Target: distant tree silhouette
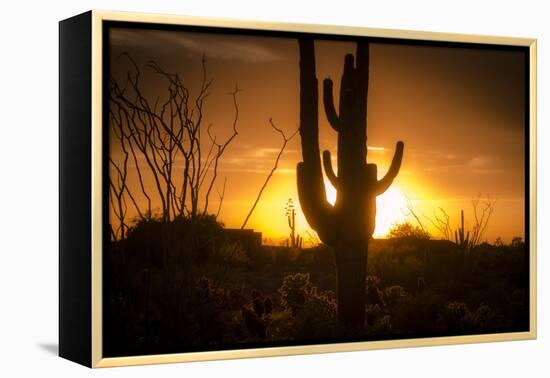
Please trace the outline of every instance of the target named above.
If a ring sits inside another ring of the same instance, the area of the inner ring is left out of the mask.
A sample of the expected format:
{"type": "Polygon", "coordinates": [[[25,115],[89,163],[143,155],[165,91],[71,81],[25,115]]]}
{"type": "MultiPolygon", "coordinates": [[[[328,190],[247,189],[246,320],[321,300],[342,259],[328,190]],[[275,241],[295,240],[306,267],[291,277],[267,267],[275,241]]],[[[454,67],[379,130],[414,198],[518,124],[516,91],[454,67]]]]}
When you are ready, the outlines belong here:
{"type": "Polygon", "coordinates": [[[316,76],[314,40],[302,37],[299,41],[300,61],[300,131],[303,162],[297,165],[297,181],[300,204],[308,222],[324,243],[332,247],[336,251],[338,314],[340,321],[352,327],[363,327],[365,318],[365,285],[368,245],[375,227],[376,197],[387,190],[399,172],[403,154],[404,142],[398,142],[390,168],[381,180],[377,180],[377,168],[375,164],[367,164],[367,102],[369,71],[369,44],[363,40],[358,42],[355,59],[352,54],[346,55],[340,89],[340,106],[337,114],[333,100],[333,81],[325,78],[323,85],[324,108],[331,126],[338,134],[338,173],[333,172],[330,151],[323,151],[323,164],[326,175],[337,191],[336,201],[333,207],[327,200],[321,165],[318,136],[318,84],[316,76]]]}
{"type": "Polygon", "coordinates": [[[521,237],[516,237],[518,236],[514,237],[513,237],[510,245],[511,247],[516,248],[523,247],[524,245],[524,243],[521,237]]]}
{"type": "Polygon", "coordinates": [[[387,236],[391,238],[406,238],[430,240],[430,234],[422,228],[409,222],[405,222],[398,224],[394,225],[389,231],[387,236]]]}

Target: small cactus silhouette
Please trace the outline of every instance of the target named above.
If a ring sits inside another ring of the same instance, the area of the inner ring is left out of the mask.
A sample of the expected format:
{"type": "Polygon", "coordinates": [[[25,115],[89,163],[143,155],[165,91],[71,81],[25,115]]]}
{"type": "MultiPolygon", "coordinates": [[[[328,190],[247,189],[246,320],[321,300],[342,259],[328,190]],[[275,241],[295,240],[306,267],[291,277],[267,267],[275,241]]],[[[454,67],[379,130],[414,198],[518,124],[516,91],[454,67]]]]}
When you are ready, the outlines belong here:
{"type": "Polygon", "coordinates": [[[465,251],[469,249],[470,243],[469,239],[470,235],[469,231],[466,232],[464,226],[464,210],[461,210],[461,224],[459,228],[454,232],[455,236],[455,243],[459,246],[460,250],[465,251]]]}
{"type": "Polygon", "coordinates": [[[296,213],[294,203],[290,197],[287,202],[285,210],[285,214],[287,217],[289,227],[291,231],[289,237],[289,242],[287,242],[287,246],[291,248],[302,248],[302,244],[303,240],[301,236],[296,234],[295,230],[296,228],[296,213]]]}

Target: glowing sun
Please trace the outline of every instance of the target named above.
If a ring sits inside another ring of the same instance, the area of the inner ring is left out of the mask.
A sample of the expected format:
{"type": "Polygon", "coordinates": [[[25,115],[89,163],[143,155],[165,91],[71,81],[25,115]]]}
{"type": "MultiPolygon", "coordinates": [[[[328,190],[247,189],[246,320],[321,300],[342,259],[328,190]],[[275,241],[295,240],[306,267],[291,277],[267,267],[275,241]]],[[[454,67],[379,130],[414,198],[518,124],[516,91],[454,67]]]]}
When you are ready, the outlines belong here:
{"type": "MultiPolygon", "coordinates": [[[[377,197],[376,201],[377,203],[376,225],[373,237],[385,237],[391,228],[396,224],[404,222],[406,217],[403,212],[407,207],[407,198],[398,186],[394,184],[383,194],[377,197]]],[[[334,204],[336,199],[336,190],[325,177],[326,196],[329,203],[334,204]]]]}
{"type": "Polygon", "coordinates": [[[378,196],[376,200],[377,204],[376,225],[373,237],[385,237],[394,225],[404,222],[406,217],[403,212],[407,207],[407,198],[398,186],[391,186],[383,195],[378,196]]]}

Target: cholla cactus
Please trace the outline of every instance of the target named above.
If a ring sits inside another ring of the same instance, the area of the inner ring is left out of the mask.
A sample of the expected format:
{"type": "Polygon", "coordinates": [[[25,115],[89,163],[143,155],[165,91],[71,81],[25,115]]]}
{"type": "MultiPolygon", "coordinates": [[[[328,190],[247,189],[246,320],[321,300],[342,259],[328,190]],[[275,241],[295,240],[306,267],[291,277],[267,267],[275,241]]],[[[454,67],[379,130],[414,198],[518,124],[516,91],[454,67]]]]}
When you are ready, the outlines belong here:
{"type": "Polygon", "coordinates": [[[294,315],[304,306],[312,289],[312,285],[309,273],[296,273],[284,277],[282,285],[279,291],[281,298],[281,304],[285,310],[289,311],[294,315]]]}
{"type": "Polygon", "coordinates": [[[241,307],[241,316],[245,327],[250,334],[260,338],[266,338],[266,333],[272,321],[271,316],[273,309],[273,303],[270,297],[266,297],[260,292],[256,290],[252,290],[252,302],[241,307]]]}
{"type": "Polygon", "coordinates": [[[243,306],[241,310],[241,315],[245,326],[248,332],[252,335],[259,338],[265,338],[268,326],[268,322],[266,320],[263,316],[258,316],[252,307],[253,306],[243,306]]]}
{"type": "Polygon", "coordinates": [[[331,319],[335,318],[336,312],[336,303],[334,299],[334,293],[330,291],[322,291],[317,289],[311,282],[309,273],[295,273],[284,277],[282,285],[279,290],[281,303],[282,307],[294,316],[298,316],[308,314],[320,319],[331,319]]]}
{"type": "Polygon", "coordinates": [[[303,240],[301,236],[296,234],[295,230],[296,228],[296,213],[294,204],[293,199],[289,198],[286,205],[285,210],[285,214],[287,217],[289,227],[291,231],[289,237],[289,244],[287,241],[287,245],[291,248],[302,248],[302,244],[303,240]]]}
{"type": "Polygon", "coordinates": [[[407,296],[407,293],[402,286],[396,285],[395,285],[384,288],[384,293],[385,301],[388,306],[394,306],[400,302],[403,298],[407,296]]]}

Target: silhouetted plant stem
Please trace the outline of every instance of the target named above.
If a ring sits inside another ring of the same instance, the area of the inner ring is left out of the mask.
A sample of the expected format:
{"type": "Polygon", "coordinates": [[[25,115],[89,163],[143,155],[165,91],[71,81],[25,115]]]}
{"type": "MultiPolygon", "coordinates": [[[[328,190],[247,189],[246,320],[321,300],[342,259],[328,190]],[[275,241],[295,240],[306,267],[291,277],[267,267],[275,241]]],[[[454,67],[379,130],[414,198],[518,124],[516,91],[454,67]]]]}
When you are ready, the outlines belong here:
{"type": "Polygon", "coordinates": [[[272,119],[269,119],[269,122],[272,128],[278,133],[279,133],[283,141],[283,143],[276,158],[274,165],[267,176],[258,194],[241,227],[241,229],[244,229],[257,205],[264,191],[272,177],[278,167],[279,161],[289,141],[293,139],[296,134],[297,134],[298,130],[291,134],[288,138],[282,130],[276,127],[272,119]]]}

